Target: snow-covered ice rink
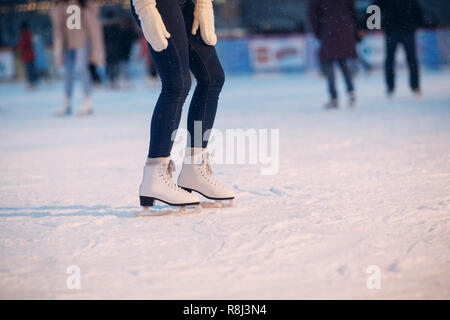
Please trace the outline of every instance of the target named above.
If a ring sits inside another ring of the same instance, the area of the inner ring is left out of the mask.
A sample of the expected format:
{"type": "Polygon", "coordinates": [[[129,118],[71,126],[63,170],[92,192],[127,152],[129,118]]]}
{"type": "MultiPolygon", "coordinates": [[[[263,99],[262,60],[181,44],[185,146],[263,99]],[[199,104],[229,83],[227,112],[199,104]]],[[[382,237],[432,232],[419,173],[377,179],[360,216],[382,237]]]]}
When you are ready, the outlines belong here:
{"type": "MultiPolygon", "coordinates": [[[[216,125],[219,129],[231,128],[280,129],[280,169],[277,175],[261,176],[259,165],[214,165],[217,178],[235,189],[237,196],[236,208],[206,209],[200,214],[139,218],[132,216],[138,210],[138,189],[147,152],[150,116],[159,91],[135,80],[135,89],[114,92],[104,89],[94,95],[95,115],[87,118],[54,118],[53,113],[61,101],[61,83],[42,84],[37,91],[28,92],[21,83],[0,85],[0,298],[53,298],[240,299],[360,298],[365,299],[450,298],[450,76],[448,72],[426,73],[423,78],[424,100],[418,103],[410,96],[405,73],[399,74],[397,96],[392,102],[385,98],[381,72],[357,78],[358,107],[325,112],[321,107],[327,99],[324,80],[312,75],[302,74],[229,77],[222,94],[216,125]],[[66,269],[72,265],[80,266],[81,290],[68,290],[66,269]],[[373,264],[381,270],[381,290],[368,290],[366,283],[369,275],[366,271],[373,264]]],[[[78,82],[76,103],[80,103],[78,82]]]]}

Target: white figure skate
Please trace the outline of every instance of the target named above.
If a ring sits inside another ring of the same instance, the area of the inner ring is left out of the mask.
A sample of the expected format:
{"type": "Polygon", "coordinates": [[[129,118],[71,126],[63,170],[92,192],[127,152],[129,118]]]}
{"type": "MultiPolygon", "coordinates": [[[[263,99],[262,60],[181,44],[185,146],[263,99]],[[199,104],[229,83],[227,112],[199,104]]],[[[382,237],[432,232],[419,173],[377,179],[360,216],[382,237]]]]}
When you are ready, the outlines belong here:
{"type": "Polygon", "coordinates": [[[211,167],[209,154],[206,149],[198,148],[187,148],[186,153],[181,172],[178,179],[178,185],[182,188],[189,192],[194,191],[211,200],[215,200],[215,202],[202,202],[200,206],[207,208],[217,208],[230,207],[234,205],[234,200],[235,196],[233,190],[222,185],[213,176],[211,167]]]}
{"type": "Polygon", "coordinates": [[[77,111],[77,115],[79,116],[83,116],[92,115],[94,110],[93,109],[92,102],[90,98],[91,97],[85,97],[83,104],[77,111]]]}
{"type": "Polygon", "coordinates": [[[175,168],[172,160],[168,157],[160,158],[149,158],[144,168],[143,179],[141,184],[139,193],[140,197],[140,205],[145,208],[142,213],[135,215],[138,216],[142,216],[163,215],[173,213],[172,211],[166,212],[150,212],[149,207],[154,206],[156,200],[163,202],[171,206],[180,207],[182,208],[177,213],[193,213],[198,211],[199,200],[198,196],[189,193],[177,186],[172,179],[172,174],[175,168]],[[193,210],[186,207],[191,207],[194,206],[193,210]]]}
{"type": "Polygon", "coordinates": [[[62,105],[55,113],[56,116],[61,117],[66,115],[70,115],[72,112],[70,105],[70,99],[67,97],[65,97],[62,105]]]}

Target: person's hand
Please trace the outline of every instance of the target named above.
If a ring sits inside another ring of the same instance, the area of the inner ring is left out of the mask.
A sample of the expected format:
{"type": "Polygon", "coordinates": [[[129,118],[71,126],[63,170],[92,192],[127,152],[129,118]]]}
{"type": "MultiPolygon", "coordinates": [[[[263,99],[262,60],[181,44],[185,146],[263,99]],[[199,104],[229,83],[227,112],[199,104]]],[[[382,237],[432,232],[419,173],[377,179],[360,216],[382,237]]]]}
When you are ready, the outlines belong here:
{"type": "Polygon", "coordinates": [[[141,28],[143,32],[144,36],[151,46],[154,51],[158,52],[162,51],[168,47],[168,38],[170,38],[170,35],[165,26],[161,16],[159,12],[156,7],[156,0],[133,0],[133,5],[141,23],[141,28]]]}
{"type": "Polygon", "coordinates": [[[196,3],[194,11],[194,19],[192,29],[192,34],[195,35],[200,27],[201,37],[206,44],[214,46],[217,42],[217,37],[215,33],[214,19],[214,15],[212,3],[212,0],[196,0],[196,3]]]}

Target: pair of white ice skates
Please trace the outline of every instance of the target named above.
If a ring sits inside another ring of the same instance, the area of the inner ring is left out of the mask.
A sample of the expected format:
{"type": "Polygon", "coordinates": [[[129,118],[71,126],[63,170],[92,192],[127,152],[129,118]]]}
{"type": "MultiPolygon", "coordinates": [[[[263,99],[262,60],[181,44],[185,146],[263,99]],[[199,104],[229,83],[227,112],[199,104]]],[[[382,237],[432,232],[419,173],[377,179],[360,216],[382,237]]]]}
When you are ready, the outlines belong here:
{"type": "MultiPolygon", "coordinates": [[[[84,100],[83,105],[77,110],[76,114],[79,116],[85,116],[93,114],[93,108],[91,100],[88,96],[84,100]]],[[[66,116],[72,114],[72,110],[70,104],[70,100],[66,97],[64,100],[63,104],[55,113],[55,115],[59,117],[66,116]]]]}
{"type": "Polygon", "coordinates": [[[173,161],[169,157],[159,158],[149,158],[144,168],[143,180],[141,184],[139,193],[140,197],[140,203],[144,208],[144,212],[154,205],[156,201],[160,201],[172,206],[182,207],[181,211],[186,210],[187,207],[192,206],[197,209],[200,204],[200,199],[198,195],[192,192],[193,191],[215,202],[210,202],[202,203],[203,207],[211,206],[216,207],[225,207],[233,205],[234,195],[234,191],[224,186],[214,179],[212,173],[209,154],[206,149],[198,148],[187,148],[180,175],[179,175],[177,185],[172,179],[172,174],[175,168],[173,161]]]}

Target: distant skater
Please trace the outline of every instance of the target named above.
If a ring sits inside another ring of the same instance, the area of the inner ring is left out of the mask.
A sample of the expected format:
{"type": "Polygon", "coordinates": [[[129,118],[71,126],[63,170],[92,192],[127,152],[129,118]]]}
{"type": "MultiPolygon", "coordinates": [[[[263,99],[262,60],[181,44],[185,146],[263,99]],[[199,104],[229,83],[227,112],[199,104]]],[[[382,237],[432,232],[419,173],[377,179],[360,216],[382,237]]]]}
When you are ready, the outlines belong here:
{"type": "Polygon", "coordinates": [[[106,57],[106,74],[108,78],[109,82],[109,87],[112,89],[117,89],[118,85],[117,83],[120,71],[120,30],[120,22],[116,15],[114,10],[111,9],[106,12],[105,17],[106,18],[104,22],[103,29],[105,47],[106,57]]]}
{"type": "Polygon", "coordinates": [[[91,99],[92,87],[92,79],[89,70],[89,62],[98,65],[104,65],[104,57],[103,36],[98,15],[100,11],[93,1],[87,0],[58,0],[51,13],[53,28],[53,40],[54,52],[57,66],[64,66],[64,98],[62,106],[56,112],[56,116],[71,115],[71,101],[76,74],[75,71],[78,71],[82,82],[84,98],[83,104],[77,111],[77,115],[88,115],[93,113],[93,108],[91,99]],[[66,27],[67,8],[71,5],[78,5],[81,9],[81,29],[70,29],[66,27]]]}
{"type": "Polygon", "coordinates": [[[27,22],[23,22],[21,26],[21,30],[18,45],[19,50],[21,59],[25,67],[26,76],[28,85],[31,88],[35,87],[37,82],[37,73],[35,63],[35,54],[32,39],[32,34],[29,27],[27,22]]]}
{"type": "Polygon", "coordinates": [[[423,15],[422,10],[417,0],[379,0],[374,3],[380,7],[382,15],[382,27],[386,37],[386,49],[385,72],[385,77],[387,88],[387,93],[390,98],[395,92],[395,72],[394,68],[395,62],[395,55],[398,45],[401,44],[405,49],[410,78],[409,83],[411,89],[417,99],[422,99],[422,92],[420,86],[419,63],[417,58],[415,34],[417,29],[423,23],[423,15]]]}
{"type": "Polygon", "coordinates": [[[309,17],[314,34],[320,41],[319,59],[321,64],[321,68],[327,79],[330,101],[325,106],[326,109],[337,109],[339,105],[335,79],[334,64],[337,63],[343,73],[349,99],[349,106],[354,106],[356,97],[351,73],[348,61],[352,58],[357,58],[356,47],[356,12],[354,0],[311,0],[308,10],[309,17]]]}
{"type": "Polygon", "coordinates": [[[131,16],[126,14],[121,20],[120,24],[119,43],[119,59],[120,69],[121,87],[128,88],[130,85],[129,81],[130,81],[129,67],[132,47],[134,43],[137,39],[138,34],[131,16]]]}

